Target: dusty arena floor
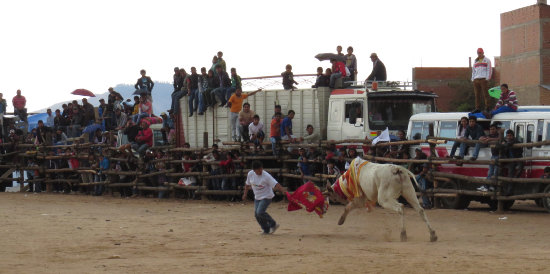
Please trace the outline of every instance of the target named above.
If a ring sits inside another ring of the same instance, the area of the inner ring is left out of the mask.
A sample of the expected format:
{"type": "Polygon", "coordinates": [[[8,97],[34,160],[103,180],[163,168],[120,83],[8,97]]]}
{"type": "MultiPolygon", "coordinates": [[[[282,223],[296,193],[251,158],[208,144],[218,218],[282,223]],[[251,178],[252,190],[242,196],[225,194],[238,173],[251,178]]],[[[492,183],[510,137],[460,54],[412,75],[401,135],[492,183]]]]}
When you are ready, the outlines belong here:
{"type": "Polygon", "coordinates": [[[0,226],[2,233],[0,248],[0,273],[177,273],[228,272],[369,273],[455,273],[548,273],[550,269],[550,214],[526,202],[514,206],[512,211],[502,214],[492,213],[483,205],[475,204],[468,210],[428,210],[427,214],[439,237],[439,242],[430,243],[427,229],[413,210],[407,207],[406,218],[409,241],[404,243],[399,241],[398,215],[378,208],[372,214],[362,210],[352,212],[343,226],[338,226],[337,221],[343,210],[343,206],[332,206],[323,220],[304,211],[286,212],[286,202],[273,203],[268,211],[282,226],[274,235],[263,236],[253,216],[253,203],[210,202],[182,200],[157,200],[149,198],[126,199],[77,195],[0,193],[0,226]]]}

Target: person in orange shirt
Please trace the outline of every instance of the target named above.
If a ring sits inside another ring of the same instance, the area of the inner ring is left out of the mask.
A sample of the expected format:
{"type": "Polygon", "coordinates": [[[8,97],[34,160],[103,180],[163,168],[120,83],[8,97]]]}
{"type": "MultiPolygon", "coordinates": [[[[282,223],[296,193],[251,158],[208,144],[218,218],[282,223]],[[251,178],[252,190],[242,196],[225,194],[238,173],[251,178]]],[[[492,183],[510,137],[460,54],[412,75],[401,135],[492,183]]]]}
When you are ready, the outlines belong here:
{"type": "Polygon", "coordinates": [[[278,155],[276,148],[277,142],[281,141],[281,131],[280,133],[281,120],[282,114],[279,112],[277,112],[272,120],[270,130],[270,140],[272,144],[272,147],[273,155],[276,156],[278,155]]]}
{"type": "Polygon", "coordinates": [[[237,126],[237,122],[239,115],[240,111],[242,110],[243,100],[250,96],[255,95],[256,93],[261,91],[261,88],[253,92],[247,93],[242,93],[242,89],[238,88],[228,101],[227,105],[230,109],[230,133],[232,136],[233,141],[237,141],[238,135],[239,137],[239,132],[237,126]]]}

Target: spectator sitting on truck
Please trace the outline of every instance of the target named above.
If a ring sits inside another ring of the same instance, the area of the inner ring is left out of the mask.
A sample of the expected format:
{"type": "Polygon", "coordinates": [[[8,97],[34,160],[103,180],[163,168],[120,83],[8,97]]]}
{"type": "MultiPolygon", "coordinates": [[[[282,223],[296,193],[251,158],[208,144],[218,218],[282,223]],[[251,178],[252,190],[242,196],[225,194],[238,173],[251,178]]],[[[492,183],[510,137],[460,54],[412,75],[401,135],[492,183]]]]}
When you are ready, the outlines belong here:
{"type": "Polygon", "coordinates": [[[258,149],[263,150],[263,148],[262,143],[265,137],[265,134],[263,130],[263,123],[260,122],[260,118],[257,114],[253,116],[253,121],[248,126],[248,132],[250,139],[251,143],[252,141],[254,145],[254,150],[257,151],[258,149]]]}
{"type": "Polygon", "coordinates": [[[191,73],[186,81],[187,85],[187,89],[189,97],[188,98],[188,103],[189,117],[192,117],[194,112],[198,112],[199,115],[202,115],[204,113],[204,109],[198,107],[204,103],[200,101],[199,86],[199,75],[198,75],[195,67],[191,67],[191,73]]]}
{"type": "MultiPolygon", "coordinates": [[[[465,133],[464,137],[467,138],[469,137],[473,140],[479,140],[481,136],[485,136],[485,134],[483,128],[478,124],[477,123],[477,117],[473,116],[469,118],[469,125],[466,130],[465,133]]],[[[477,159],[481,145],[480,143],[476,143],[475,146],[473,155],[470,159],[471,161],[475,161],[477,159]]],[[[465,154],[467,144],[465,143],[461,143],[460,148],[460,153],[458,157],[459,159],[463,159],[465,154]]]]}
{"type": "Polygon", "coordinates": [[[282,79],[282,83],[285,90],[290,90],[292,91],[296,89],[297,88],[293,85],[295,84],[298,85],[298,83],[294,80],[292,70],[292,66],[289,64],[287,64],[285,68],[286,69],[285,72],[281,73],[282,79]]]}
{"type": "Polygon", "coordinates": [[[121,130],[126,126],[128,119],[128,118],[127,114],[122,111],[122,110],[118,108],[115,110],[115,114],[116,130],[121,130]]]}
{"type": "Polygon", "coordinates": [[[508,112],[516,112],[519,106],[516,94],[514,91],[510,90],[509,89],[507,84],[503,84],[499,87],[501,87],[501,92],[500,97],[496,104],[494,109],[490,114],[489,119],[493,116],[499,113],[508,112]]]}
{"type": "Polygon", "coordinates": [[[312,88],[316,88],[321,84],[320,79],[321,76],[323,76],[323,69],[322,67],[318,67],[317,69],[316,82],[313,86],[312,84],[312,88]]]}
{"type": "MultiPolygon", "coordinates": [[[[513,147],[514,144],[520,143],[515,136],[513,130],[507,130],[505,140],[503,141],[504,149],[504,155],[508,158],[518,159],[523,157],[523,148],[519,147],[513,147]]],[[[514,162],[509,162],[507,166],[508,172],[508,177],[515,178],[519,178],[523,170],[524,162],[519,160],[514,162]]]]}
{"type": "Polygon", "coordinates": [[[199,93],[202,98],[198,102],[202,102],[202,106],[198,106],[206,111],[209,107],[214,107],[214,104],[211,92],[213,90],[212,85],[213,87],[213,72],[209,71],[207,72],[205,67],[201,67],[201,73],[199,76],[199,93]]]}
{"type": "Polygon", "coordinates": [[[239,123],[238,127],[239,131],[239,142],[241,138],[242,137],[243,142],[248,142],[250,141],[249,130],[249,125],[253,122],[253,118],[255,114],[255,112],[254,111],[250,109],[250,104],[247,102],[243,104],[243,107],[241,112],[240,112],[238,117],[239,123]]]}
{"type": "Polygon", "coordinates": [[[247,93],[242,93],[242,91],[239,87],[235,92],[229,99],[227,105],[230,109],[230,128],[233,140],[233,141],[237,141],[238,136],[240,135],[239,131],[237,127],[237,121],[239,117],[239,113],[240,113],[243,107],[243,100],[247,98],[248,96],[252,96],[261,91],[261,88],[253,92],[247,93]]]}
{"type": "Polygon", "coordinates": [[[224,107],[229,99],[231,94],[230,92],[231,82],[231,81],[227,73],[228,72],[223,71],[221,65],[217,64],[216,67],[215,72],[216,70],[215,76],[213,81],[214,87],[215,88],[212,92],[214,93],[215,97],[217,97],[220,103],[220,107],[224,107]]]}
{"type": "MultiPolygon", "coordinates": [[[[467,128],[469,124],[469,120],[468,117],[461,117],[458,128],[458,133],[456,137],[458,139],[468,139],[465,137],[465,133],[467,128]]],[[[456,141],[453,144],[449,157],[454,159],[457,148],[460,147],[461,143],[456,141]]]]}
{"type": "MultiPolygon", "coordinates": [[[[490,125],[489,131],[489,135],[481,137],[480,140],[484,142],[487,146],[491,142],[497,142],[502,139],[499,133],[497,124],[494,123],[490,125]]],[[[490,164],[488,172],[486,179],[490,179],[498,174],[499,170],[498,165],[490,164]]],[[[500,151],[500,146],[496,146],[491,148],[491,160],[495,160],[495,161],[499,159],[500,151]]],[[[483,185],[479,187],[478,186],[477,190],[482,191],[492,191],[494,187],[490,186],[483,185]]]]}
{"type": "Polygon", "coordinates": [[[287,117],[284,118],[281,124],[281,130],[280,128],[281,136],[281,140],[287,140],[291,142],[291,143],[295,143],[297,140],[295,136],[293,135],[292,126],[292,119],[294,118],[295,114],[294,110],[289,110],[288,113],[287,117]]]}
{"type": "Polygon", "coordinates": [[[340,78],[344,78],[348,76],[346,72],[346,68],[344,63],[342,61],[338,61],[334,59],[329,60],[332,64],[332,73],[330,77],[330,82],[329,84],[330,88],[335,88],[335,84],[336,80],[340,78]]]}
{"type": "Polygon", "coordinates": [[[386,69],[385,65],[383,63],[378,57],[376,53],[371,53],[370,58],[373,63],[373,69],[370,75],[367,77],[366,82],[381,81],[386,81],[387,78],[386,69]]]}
{"type": "Polygon", "coordinates": [[[277,144],[280,142],[281,138],[281,116],[282,116],[280,112],[276,112],[273,119],[272,118],[270,129],[270,139],[272,146],[273,156],[278,156],[277,144]]]}

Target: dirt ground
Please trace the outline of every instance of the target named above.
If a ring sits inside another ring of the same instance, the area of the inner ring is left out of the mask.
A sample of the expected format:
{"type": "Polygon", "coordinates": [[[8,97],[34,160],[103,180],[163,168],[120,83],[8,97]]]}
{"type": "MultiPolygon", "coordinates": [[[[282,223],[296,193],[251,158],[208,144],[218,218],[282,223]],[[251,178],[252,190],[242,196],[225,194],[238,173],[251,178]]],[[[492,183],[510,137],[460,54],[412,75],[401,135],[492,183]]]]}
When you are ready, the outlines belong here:
{"type": "Polygon", "coordinates": [[[344,226],[338,226],[337,221],[343,210],[343,206],[332,206],[323,219],[304,211],[286,212],[286,202],[273,203],[268,211],[282,226],[274,235],[262,235],[253,215],[253,202],[239,203],[144,198],[130,199],[76,195],[0,193],[0,226],[2,233],[0,244],[0,273],[7,273],[223,273],[227,272],[370,273],[456,273],[549,273],[550,215],[529,202],[520,203],[504,214],[491,213],[485,205],[473,204],[469,210],[455,210],[435,209],[426,212],[440,240],[431,244],[426,227],[412,209],[406,208],[406,222],[409,242],[399,242],[398,214],[378,208],[371,213],[361,210],[351,212],[344,226]]]}

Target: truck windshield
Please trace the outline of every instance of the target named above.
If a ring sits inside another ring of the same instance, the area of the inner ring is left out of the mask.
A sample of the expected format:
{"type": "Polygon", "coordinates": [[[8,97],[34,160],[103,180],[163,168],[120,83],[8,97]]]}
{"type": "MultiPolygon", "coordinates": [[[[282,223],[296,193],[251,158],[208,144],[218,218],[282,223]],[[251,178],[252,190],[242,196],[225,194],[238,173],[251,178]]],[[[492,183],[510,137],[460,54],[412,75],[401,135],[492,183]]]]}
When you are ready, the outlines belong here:
{"type": "Polygon", "coordinates": [[[432,100],[410,100],[399,98],[373,98],[368,100],[368,117],[370,130],[383,130],[387,127],[391,130],[406,130],[408,125],[409,119],[412,115],[419,113],[432,112],[432,100]]]}

